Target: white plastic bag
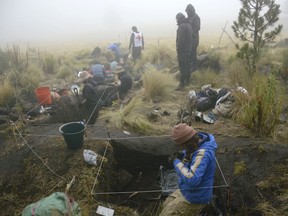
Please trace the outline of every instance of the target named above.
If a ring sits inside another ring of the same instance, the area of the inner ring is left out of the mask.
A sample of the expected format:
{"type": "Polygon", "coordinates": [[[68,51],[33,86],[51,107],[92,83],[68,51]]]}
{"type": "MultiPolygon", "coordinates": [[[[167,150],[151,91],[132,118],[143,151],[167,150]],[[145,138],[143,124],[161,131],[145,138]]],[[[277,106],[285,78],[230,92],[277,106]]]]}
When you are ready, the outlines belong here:
{"type": "Polygon", "coordinates": [[[94,151],[84,149],[83,153],[84,159],[86,162],[92,165],[95,165],[96,167],[97,163],[97,155],[98,157],[97,153],[93,152],[94,151]]]}

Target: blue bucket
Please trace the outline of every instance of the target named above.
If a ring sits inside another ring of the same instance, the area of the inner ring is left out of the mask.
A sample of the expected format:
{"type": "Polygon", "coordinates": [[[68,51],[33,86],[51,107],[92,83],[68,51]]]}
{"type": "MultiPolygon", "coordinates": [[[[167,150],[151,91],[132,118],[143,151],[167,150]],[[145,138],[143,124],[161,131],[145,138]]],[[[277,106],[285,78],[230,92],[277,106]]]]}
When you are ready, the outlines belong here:
{"type": "Polygon", "coordinates": [[[84,134],[86,127],[83,122],[71,122],[66,124],[65,124],[60,127],[59,130],[62,134],[66,143],[68,148],[71,149],[77,149],[82,147],[83,145],[84,138],[84,134]]]}

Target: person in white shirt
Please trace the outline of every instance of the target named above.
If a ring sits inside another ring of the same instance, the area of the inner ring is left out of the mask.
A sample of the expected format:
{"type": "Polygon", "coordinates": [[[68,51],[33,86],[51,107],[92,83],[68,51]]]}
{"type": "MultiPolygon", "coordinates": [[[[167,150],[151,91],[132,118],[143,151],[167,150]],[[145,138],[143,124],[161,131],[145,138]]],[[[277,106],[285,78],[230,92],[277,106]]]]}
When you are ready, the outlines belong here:
{"type": "Polygon", "coordinates": [[[144,38],[142,33],[138,31],[136,26],[133,26],[132,29],[133,32],[132,32],[130,37],[129,52],[132,48],[132,57],[135,63],[136,60],[141,58],[141,52],[143,48],[144,50],[144,38]]]}

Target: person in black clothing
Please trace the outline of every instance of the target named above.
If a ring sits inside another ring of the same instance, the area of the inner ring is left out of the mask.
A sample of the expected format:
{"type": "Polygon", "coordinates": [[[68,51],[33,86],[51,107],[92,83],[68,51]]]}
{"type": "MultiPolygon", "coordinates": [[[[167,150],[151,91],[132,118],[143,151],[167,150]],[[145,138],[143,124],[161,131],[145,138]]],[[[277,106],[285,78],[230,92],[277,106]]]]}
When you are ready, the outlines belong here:
{"type": "Polygon", "coordinates": [[[197,68],[197,48],[199,45],[199,40],[200,22],[200,18],[195,11],[195,8],[190,4],[188,4],[185,11],[186,11],[188,18],[187,18],[189,22],[192,27],[192,34],[191,41],[192,39],[191,57],[191,72],[194,72],[197,68]]]}
{"type": "Polygon", "coordinates": [[[119,80],[118,83],[115,84],[116,88],[116,91],[112,97],[111,95],[111,98],[112,100],[121,99],[123,100],[129,91],[132,87],[132,82],[133,84],[132,78],[126,71],[122,66],[118,66],[117,68],[116,66],[115,72],[117,75],[119,80]]]}
{"type": "Polygon", "coordinates": [[[97,92],[97,84],[95,80],[93,80],[93,75],[91,74],[87,71],[84,71],[80,73],[80,77],[77,82],[82,82],[84,85],[82,92],[82,95],[83,99],[81,103],[81,108],[83,104],[84,105],[83,116],[84,118],[87,122],[87,124],[93,124],[95,123],[98,116],[99,111],[102,107],[103,103],[101,99],[101,95],[97,92]]]}
{"type": "Polygon", "coordinates": [[[180,90],[184,88],[187,85],[189,85],[190,81],[191,74],[190,69],[190,54],[192,47],[192,43],[191,39],[192,35],[192,28],[188,21],[182,13],[178,13],[176,16],[177,26],[178,24],[176,39],[176,45],[177,55],[180,73],[180,81],[179,85],[176,89],[176,90],[180,90]]]}

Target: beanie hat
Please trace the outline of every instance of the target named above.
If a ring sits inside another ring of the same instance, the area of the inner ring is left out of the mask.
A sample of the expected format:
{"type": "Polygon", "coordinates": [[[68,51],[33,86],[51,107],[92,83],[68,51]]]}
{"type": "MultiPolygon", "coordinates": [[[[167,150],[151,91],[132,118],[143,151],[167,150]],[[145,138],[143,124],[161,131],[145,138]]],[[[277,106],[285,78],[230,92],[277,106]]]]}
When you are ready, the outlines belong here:
{"type": "Polygon", "coordinates": [[[176,144],[179,145],[180,145],[188,141],[189,140],[197,133],[195,129],[194,128],[189,126],[185,124],[179,124],[175,126],[174,126],[172,130],[172,137],[176,144]]]}
{"type": "Polygon", "coordinates": [[[178,14],[177,12],[176,19],[176,20],[180,20],[184,18],[185,18],[184,14],[180,12],[178,14]]]}

